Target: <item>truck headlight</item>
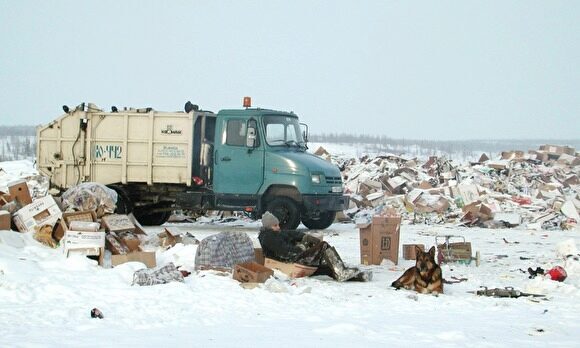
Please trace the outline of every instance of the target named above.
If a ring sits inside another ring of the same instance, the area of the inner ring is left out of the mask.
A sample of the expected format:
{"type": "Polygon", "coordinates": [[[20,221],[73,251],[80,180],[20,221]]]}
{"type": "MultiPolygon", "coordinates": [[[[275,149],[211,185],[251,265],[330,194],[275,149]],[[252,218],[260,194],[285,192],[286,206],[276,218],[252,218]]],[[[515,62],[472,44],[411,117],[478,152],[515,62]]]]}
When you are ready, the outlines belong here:
{"type": "Polygon", "coordinates": [[[311,174],[311,179],[312,183],[316,184],[320,184],[321,182],[321,175],[317,174],[313,174],[312,176],[311,174]]]}
{"type": "Polygon", "coordinates": [[[333,186],[332,189],[331,189],[333,193],[339,193],[343,192],[343,190],[342,186],[333,186]]]}

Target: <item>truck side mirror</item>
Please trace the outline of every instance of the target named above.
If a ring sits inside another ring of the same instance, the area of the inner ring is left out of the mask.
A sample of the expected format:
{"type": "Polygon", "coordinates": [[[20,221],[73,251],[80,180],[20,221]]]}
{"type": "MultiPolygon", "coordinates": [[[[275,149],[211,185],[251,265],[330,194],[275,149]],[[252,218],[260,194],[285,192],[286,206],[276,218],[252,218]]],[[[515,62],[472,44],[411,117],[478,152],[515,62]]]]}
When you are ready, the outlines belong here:
{"type": "Polygon", "coordinates": [[[308,141],[308,125],[304,123],[300,123],[300,126],[302,130],[302,137],[304,142],[307,143],[308,141]]]}
{"type": "Polygon", "coordinates": [[[246,146],[249,148],[255,148],[257,143],[257,122],[253,119],[252,119],[248,121],[248,125],[246,137],[246,146]]]}

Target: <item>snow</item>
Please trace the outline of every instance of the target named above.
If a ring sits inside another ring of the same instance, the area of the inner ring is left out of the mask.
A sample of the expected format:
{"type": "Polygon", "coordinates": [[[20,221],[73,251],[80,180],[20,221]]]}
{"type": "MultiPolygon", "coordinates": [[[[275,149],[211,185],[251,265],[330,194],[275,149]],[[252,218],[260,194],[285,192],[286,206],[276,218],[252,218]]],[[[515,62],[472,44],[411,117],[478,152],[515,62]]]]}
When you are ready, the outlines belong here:
{"type": "MultiPolygon", "coordinates": [[[[289,347],[304,346],[353,347],[415,346],[464,347],[538,347],[542,346],[576,347],[580,341],[580,261],[565,256],[578,253],[579,230],[471,229],[446,225],[401,225],[399,265],[386,261],[377,266],[360,266],[359,231],[353,223],[336,223],[322,232],[325,240],[335,247],[346,263],[373,271],[373,281],[366,283],[353,282],[339,283],[325,276],[291,279],[276,270],[275,277],[254,289],[245,289],[227,273],[211,271],[194,272],[184,282],[142,287],[131,285],[134,271],[144,268],[142,263],[132,262],[112,268],[102,268],[93,260],[77,255],[66,258],[61,247],[53,250],[37,242],[30,233],[0,231],[0,347],[79,347],[112,346],[289,347]],[[424,244],[428,248],[435,244],[435,237],[449,235],[464,236],[481,255],[482,265],[442,264],[444,279],[467,278],[465,282],[445,285],[444,295],[434,296],[390,288],[390,284],[415,262],[402,259],[402,244],[424,244]],[[467,292],[477,290],[481,285],[493,288],[510,286],[525,292],[545,295],[545,297],[495,298],[479,296],[467,292]],[[558,265],[565,267],[569,277],[562,283],[539,276],[530,280],[526,269],[540,267],[546,270],[558,265]],[[92,308],[101,309],[105,319],[92,319],[89,314],[92,308]]],[[[256,245],[260,223],[243,218],[226,220],[225,224],[211,218],[203,218],[194,223],[172,223],[159,227],[147,227],[146,231],[152,242],[165,226],[188,232],[199,240],[222,231],[242,231],[247,233],[256,245]]],[[[171,262],[193,272],[197,245],[178,245],[167,250],[156,248],[158,267],[171,262]]],[[[0,186],[10,180],[37,175],[29,162],[1,162],[0,167],[5,170],[0,176],[0,186]]]]}
{"type": "MultiPolygon", "coordinates": [[[[323,345],[337,347],[430,344],[446,347],[470,346],[523,347],[550,345],[573,347],[579,342],[580,274],[578,267],[561,283],[540,277],[528,279],[527,268],[540,266],[547,270],[552,266],[565,264],[559,254],[574,250],[579,241],[578,231],[534,231],[507,229],[500,230],[468,229],[421,225],[402,225],[401,244],[422,243],[428,247],[434,244],[436,235],[454,234],[464,236],[481,255],[482,265],[443,264],[442,268],[445,279],[468,278],[466,282],[445,285],[445,294],[436,297],[402,290],[397,291],[388,286],[414,262],[402,260],[397,266],[385,261],[381,266],[360,266],[373,271],[374,279],[367,283],[350,282],[339,283],[325,276],[291,279],[278,272],[269,281],[255,289],[244,289],[228,274],[211,271],[193,272],[184,282],[145,287],[131,286],[133,272],[145,266],[135,262],[108,269],[99,267],[93,260],[80,256],[65,258],[61,249],[51,249],[38,243],[28,234],[0,231],[0,317],[3,323],[0,346],[21,347],[52,346],[105,346],[109,345],[158,346],[162,345],[263,347],[274,345],[282,347],[323,345]],[[511,286],[522,291],[546,295],[546,299],[479,297],[466,291],[477,290],[480,286],[497,287],[511,286]],[[105,319],[92,319],[89,314],[94,306],[102,311],[105,319]]],[[[324,239],[337,248],[345,262],[354,265],[360,263],[358,230],[354,224],[336,224],[324,231],[324,239]]],[[[257,243],[258,222],[240,220],[233,223],[192,223],[167,225],[195,235],[199,239],[223,231],[244,231],[257,243]]],[[[178,245],[167,250],[157,250],[157,265],[173,262],[183,268],[193,270],[196,245],[178,245]]],[[[146,230],[151,237],[162,231],[164,227],[150,227],[146,230]]]]}

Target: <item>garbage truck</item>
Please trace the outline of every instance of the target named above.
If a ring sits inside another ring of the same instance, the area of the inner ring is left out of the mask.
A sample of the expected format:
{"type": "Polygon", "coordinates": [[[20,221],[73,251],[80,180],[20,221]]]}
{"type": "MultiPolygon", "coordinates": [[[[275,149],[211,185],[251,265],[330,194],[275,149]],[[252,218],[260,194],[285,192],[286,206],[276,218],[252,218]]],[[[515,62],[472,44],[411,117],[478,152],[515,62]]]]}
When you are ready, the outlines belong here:
{"type": "Polygon", "coordinates": [[[47,124],[37,127],[37,169],[50,178],[50,185],[61,192],[82,182],[97,182],[117,191],[117,211],[121,213],[133,213],[143,225],[160,225],[167,221],[173,210],[182,210],[198,216],[210,210],[243,211],[256,220],[267,210],[279,217],[281,228],[294,229],[302,222],[309,229],[325,229],[333,223],[337,213],[348,206],[348,196],[343,195],[343,181],[338,167],[319,157],[307,152],[308,125],[300,123],[296,113],[251,107],[251,99],[244,98],[243,108],[222,110],[216,113],[202,109],[197,105],[187,102],[183,111],[157,111],[152,108],[111,107],[111,111],[105,111],[91,103],[83,103],[75,107],[63,106],[64,114],[47,124]]]}

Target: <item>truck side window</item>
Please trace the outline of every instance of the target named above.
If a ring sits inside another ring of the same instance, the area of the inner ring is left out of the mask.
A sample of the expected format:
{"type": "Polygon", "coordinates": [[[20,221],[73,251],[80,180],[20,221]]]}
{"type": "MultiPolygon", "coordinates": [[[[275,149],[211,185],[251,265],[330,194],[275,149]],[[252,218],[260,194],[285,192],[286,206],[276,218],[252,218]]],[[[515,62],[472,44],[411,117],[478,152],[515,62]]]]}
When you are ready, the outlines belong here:
{"type": "Polygon", "coordinates": [[[234,146],[246,146],[246,135],[247,129],[245,120],[239,119],[232,119],[227,121],[226,130],[227,135],[226,136],[226,144],[234,146]]]}

